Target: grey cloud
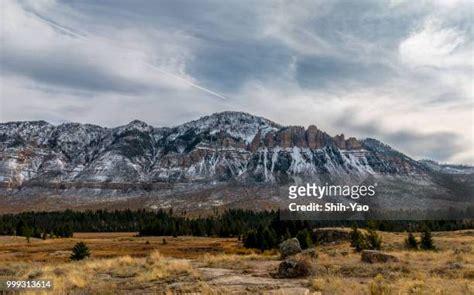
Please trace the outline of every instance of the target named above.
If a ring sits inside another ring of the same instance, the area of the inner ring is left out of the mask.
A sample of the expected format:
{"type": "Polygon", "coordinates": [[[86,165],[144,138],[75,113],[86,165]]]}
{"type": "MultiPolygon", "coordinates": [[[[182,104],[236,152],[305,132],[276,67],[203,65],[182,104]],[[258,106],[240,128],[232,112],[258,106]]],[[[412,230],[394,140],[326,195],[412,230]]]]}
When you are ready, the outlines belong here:
{"type": "Polygon", "coordinates": [[[466,60],[467,71],[455,69],[455,77],[443,69],[422,69],[400,62],[399,43],[422,29],[426,19],[439,18],[443,27],[459,29],[464,35],[467,49],[472,45],[472,12],[463,5],[447,9],[430,2],[402,1],[398,5],[393,1],[226,1],[171,1],[125,0],[81,1],[58,0],[50,7],[37,12],[33,1],[21,1],[22,8],[30,12],[30,16],[50,26],[57,34],[44,51],[32,52],[31,48],[11,47],[3,40],[0,54],[1,78],[27,77],[29,81],[22,86],[4,85],[5,93],[32,95],[31,99],[41,100],[45,104],[25,112],[22,108],[27,102],[15,103],[15,97],[1,97],[8,102],[8,118],[16,117],[52,120],[69,120],[118,126],[133,119],[141,119],[157,125],[173,125],[212,112],[230,109],[261,112],[282,123],[289,118],[297,124],[312,123],[338,116],[344,108],[360,107],[372,110],[367,123],[361,123],[353,118],[335,119],[332,126],[324,121],[329,130],[339,128],[355,135],[376,137],[415,157],[431,157],[437,160],[446,161],[460,154],[472,153],[468,143],[472,136],[468,127],[460,129],[459,118],[467,125],[466,106],[472,105],[472,95],[466,91],[473,65],[466,60]],[[199,90],[177,80],[163,84],[167,78],[154,71],[133,68],[134,58],[124,61],[121,50],[95,55],[95,47],[102,48],[99,42],[110,39],[114,43],[141,53],[144,61],[153,63],[160,70],[166,71],[229,98],[226,102],[213,99],[209,92],[199,90]],[[399,122],[388,122],[383,113],[394,112],[403,121],[405,109],[415,113],[421,106],[427,106],[418,115],[427,122],[434,111],[441,109],[452,112],[450,122],[425,131],[421,125],[405,130],[399,122]],[[82,39],[85,50],[63,45],[75,39],[82,39]],[[381,127],[391,125],[393,132],[381,127]],[[87,41],[88,35],[97,42],[87,41]],[[91,111],[83,111],[91,105],[91,111]]]}
{"type": "Polygon", "coordinates": [[[376,138],[400,151],[409,155],[417,159],[421,159],[425,158],[434,159],[443,162],[449,162],[457,154],[463,151],[470,144],[465,142],[463,138],[459,134],[452,132],[430,132],[424,133],[417,130],[401,130],[391,131],[382,129],[380,126],[382,126],[381,122],[374,120],[362,123],[358,121],[354,115],[347,114],[338,118],[334,121],[336,125],[357,135],[362,138],[376,138]]]}
{"type": "Polygon", "coordinates": [[[354,62],[350,60],[331,57],[309,57],[301,59],[297,63],[297,67],[296,78],[299,84],[305,88],[312,88],[324,86],[329,87],[333,86],[340,87],[348,82],[366,86],[382,83],[398,75],[394,70],[384,64],[376,63],[371,64],[367,63],[354,62]]]}
{"type": "Polygon", "coordinates": [[[5,74],[13,74],[26,76],[42,84],[52,85],[56,86],[89,91],[106,91],[132,93],[138,94],[146,92],[150,88],[146,84],[128,80],[118,76],[104,69],[93,62],[88,63],[83,59],[76,56],[61,52],[53,52],[46,54],[38,54],[26,52],[12,51],[5,49],[0,56],[0,63],[5,74]]]}

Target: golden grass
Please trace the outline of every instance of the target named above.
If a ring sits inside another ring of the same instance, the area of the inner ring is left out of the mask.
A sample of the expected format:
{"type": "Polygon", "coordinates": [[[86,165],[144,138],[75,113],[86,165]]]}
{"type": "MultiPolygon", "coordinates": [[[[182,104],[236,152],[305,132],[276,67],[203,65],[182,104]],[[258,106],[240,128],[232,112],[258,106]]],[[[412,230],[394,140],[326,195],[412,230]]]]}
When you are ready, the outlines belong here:
{"type": "Polygon", "coordinates": [[[0,236],[0,262],[16,262],[20,261],[29,262],[42,262],[55,263],[66,262],[69,260],[70,252],[74,245],[79,241],[83,241],[88,245],[92,252],[93,257],[100,258],[109,258],[128,255],[135,257],[146,257],[156,250],[160,251],[163,255],[178,258],[197,258],[205,253],[218,254],[222,253],[231,254],[248,254],[254,251],[242,247],[241,243],[237,239],[229,238],[219,238],[181,237],[139,237],[135,235],[138,233],[75,233],[73,238],[40,240],[42,239],[31,239],[31,243],[27,243],[25,238],[20,237],[0,236]],[[166,244],[161,243],[166,238],[166,244]]]}
{"type": "MultiPolygon", "coordinates": [[[[158,251],[154,251],[147,258],[135,258],[127,256],[105,259],[87,259],[82,261],[59,264],[60,265],[45,265],[37,269],[35,268],[26,273],[22,279],[46,279],[53,280],[54,284],[54,294],[63,294],[72,291],[86,290],[90,292],[100,292],[110,290],[124,286],[129,287],[138,286],[142,286],[147,283],[154,282],[176,276],[181,275],[195,279],[199,276],[188,261],[179,259],[167,258],[163,257],[158,251]]],[[[163,280],[162,284],[166,284],[163,280]]]]}
{"type": "MultiPolygon", "coordinates": [[[[248,292],[245,286],[216,285],[208,275],[198,268],[230,269],[232,276],[244,275],[269,279],[278,266],[278,255],[276,251],[262,252],[243,248],[238,239],[228,239],[181,237],[177,238],[166,237],[167,244],[162,244],[162,237],[136,237],[131,233],[95,234],[78,234],[74,239],[36,240],[29,244],[15,238],[0,238],[0,277],[10,277],[38,279],[54,279],[55,294],[73,293],[112,294],[114,290],[142,290],[146,293],[169,294],[183,293],[216,294],[231,293],[237,290],[241,293],[248,292]],[[92,250],[92,257],[83,261],[69,262],[68,253],[77,240],[84,240],[92,250]]],[[[353,251],[347,242],[335,245],[318,246],[318,257],[311,262],[315,272],[312,276],[297,280],[275,280],[274,288],[286,284],[308,288],[313,292],[324,294],[450,294],[474,294],[474,234],[467,231],[432,233],[439,251],[407,251],[402,247],[406,234],[390,233],[381,233],[384,243],[384,250],[399,258],[399,262],[369,264],[361,262],[360,254],[353,251]]]]}
{"type": "MultiPolygon", "coordinates": [[[[328,294],[370,294],[374,295],[403,294],[474,294],[474,254],[471,249],[474,244],[474,238],[468,238],[462,237],[458,240],[453,237],[453,233],[448,233],[446,237],[437,235],[435,242],[439,247],[439,251],[417,251],[397,250],[394,246],[389,253],[400,258],[399,262],[371,264],[361,262],[359,253],[350,251],[348,243],[329,248],[320,248],[315,275],[311,281],[313,290],[328,294]],[[451,245],[445,243],[450,240],[451,245]]],[[[383,233],[391,245],[402,242],[403,235],[389,234],[383,233]],[[400,236],[397,241],[396,236],[400,236]]]]}

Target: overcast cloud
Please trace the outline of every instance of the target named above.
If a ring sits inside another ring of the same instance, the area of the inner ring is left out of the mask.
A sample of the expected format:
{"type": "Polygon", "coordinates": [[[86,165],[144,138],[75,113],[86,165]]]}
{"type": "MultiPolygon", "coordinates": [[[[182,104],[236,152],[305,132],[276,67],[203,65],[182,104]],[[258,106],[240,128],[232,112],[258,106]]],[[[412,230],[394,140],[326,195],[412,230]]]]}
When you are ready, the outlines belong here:
{"type": "Polygon", "coordinates": [[[415,158],[430,158],[443,162],[474,164],[473,27],[473,3],[468,1],[354,1],[163,1],[127,0],[89,1],[43,0],[20,1],[2,0],[0,4],[1,13],[0,54],[0,121],[45,120],[55,124],[71,121],[109,126],[122,125],[136,118],[157,126],[171,126],[215,112],[227,110],[243,111],[266,117],[279,123],[305,126],[314,124],[331,134],[344,133],[348,136],[376,138],[415,158]]]}

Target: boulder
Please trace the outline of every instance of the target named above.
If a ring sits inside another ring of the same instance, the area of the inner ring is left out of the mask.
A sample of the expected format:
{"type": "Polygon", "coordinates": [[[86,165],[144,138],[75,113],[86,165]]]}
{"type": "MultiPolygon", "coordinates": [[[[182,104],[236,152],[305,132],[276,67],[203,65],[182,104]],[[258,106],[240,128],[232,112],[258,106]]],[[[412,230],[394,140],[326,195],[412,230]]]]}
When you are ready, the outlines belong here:
{"type": "Polygon", "coordinates": [[[363,262],[372,263],[379,263],[394,262],[398,262],[399,260],[397,257],[383,252],[375,250],[363,250],[361,253],[361,259],[363,262]]]}
{"type": "Polygon", "coordinates": [[[282,242],[279,247],[279,250],[281,258],[284,259],[289,256],[299,253],[302,251],[299,241],[295,238],[291,238],[282,242]]]}
{"type": "Polygon", "coordinates": [[[307,261],[301,260],[291,259],[291,258],[283,261],[279,264],[278,273],[277,272],[278,277],[283,278],[294,278],[307,276],[310,272],[310,267],[307,261]]]}

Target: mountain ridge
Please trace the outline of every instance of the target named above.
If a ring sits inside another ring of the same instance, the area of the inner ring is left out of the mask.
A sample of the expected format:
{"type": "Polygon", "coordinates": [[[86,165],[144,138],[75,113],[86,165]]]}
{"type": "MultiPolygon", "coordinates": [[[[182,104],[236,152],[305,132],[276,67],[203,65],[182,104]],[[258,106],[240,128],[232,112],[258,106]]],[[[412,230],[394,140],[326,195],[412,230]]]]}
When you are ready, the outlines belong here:
{"type": "Polygon", "coordinates": [[[396,192],[394,184],[386,184],[387,190],[393,197],[416,191],[422,192],[426,196],[449,200],[453,191],[463,200],[465,192],[471,193],[471,187],[452,190],[453,186],[466,185],[466,175],[472,172],[461,168],[449,169],[417,161],[375,139],[346,138],[343,134],[332,136],[312,125],[306,128],[299,126],[284,126],[264,118],[241,112],[220,112],[172,127],[156,127],[136,119],[124,125],[110,128],[90,124],[64,123],[56,126],[43,121],[8,122],[0,124],[0,201],[10,202],[10,198],[28,200],[42,196],[54,196],[55,200],[71,204],[70,197],[79,203],[91,198],[94,202],[107,202],[115,198],[131,198],[147,196],[154,205],[157,198],[173,195],[173,199],[166,199],[164,203],[175,201],[182,195],[215,199],[205,202],[205,207],[228,198],[230,203],[239,198],[234,192],[241,190],[244,196],[252,191],[263,193],[263,199],[270,198],[278,193],[271,190],[279,186],[303,182],[328,183],[357,183],[369,179],[375,179],[379,182],[404,181],[403,192],[396,192]]]}

